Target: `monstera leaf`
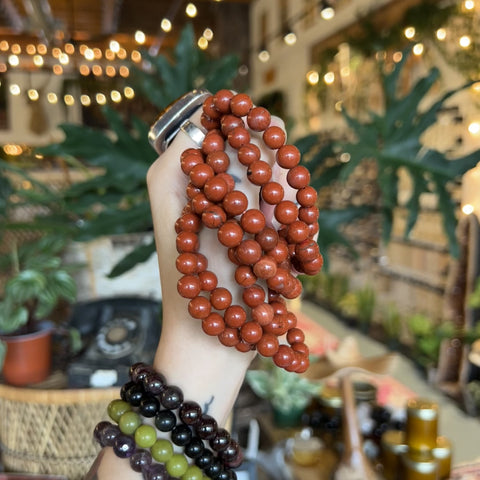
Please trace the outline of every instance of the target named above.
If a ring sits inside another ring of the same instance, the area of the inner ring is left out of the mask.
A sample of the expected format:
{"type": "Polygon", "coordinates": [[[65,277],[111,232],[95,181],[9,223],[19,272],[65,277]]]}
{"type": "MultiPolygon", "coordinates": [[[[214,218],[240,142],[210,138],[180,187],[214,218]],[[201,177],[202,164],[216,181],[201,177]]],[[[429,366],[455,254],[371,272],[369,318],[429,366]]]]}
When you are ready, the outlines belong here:
{"type": "MultiPolygon", "coordinates": [[[[405,206],[408,212],[407,223],[404,235],[408,236],[417,221],[420,210],[420,198],[423,193],[435,193],[438,200],[438,210],[442,214],[444,230],[448,239],[450,252],[454,256],[458,256],[458,247],[455,235],[456,223],[456,205],[451,193],[451,187],[453,183],[460,180],[462,175],[477,164],[480,150],[454,159],[447,158],[442,152],[423,146],[422,136],[437,120],[437,114],[444,106],[446,101],[461,90],[468,87],[470,83],[448,91],[424,111],[420,105],[439,78],[439,71],[434,67],[423,77],[418,80],[406,95],[399,95],[399,81],[408,56],[407,51],[402,60],[388,74],[380,63],[379,73],[384,95],[384,107],[381,113],[369,112],[367,121],[355,118],[346,111],[342,113],[355,140],[344,142],[332,142],[317,153],[313,135],[297,142],[311,160],[304,163],[311,172],[313,185],[319,188],[329,185],[333,181],[345,182],[360,163],[366,160],[372,160],[376,162],[378,174],[377,181],[381,196],[378,208],[382,216],[382,240],[387,243],[391,236],[394,209],[398,206],[399,173],[402,168],[411,177],[412,187],[410,196],[405,206]],[[348,154],[349,162],[326,162],[340,153],[348,154]]],[[[343,243],[347,240],[331,237],[335,243],[343,243]]],[[[326,214],[321,212],[320,219],[326,214]]]]}

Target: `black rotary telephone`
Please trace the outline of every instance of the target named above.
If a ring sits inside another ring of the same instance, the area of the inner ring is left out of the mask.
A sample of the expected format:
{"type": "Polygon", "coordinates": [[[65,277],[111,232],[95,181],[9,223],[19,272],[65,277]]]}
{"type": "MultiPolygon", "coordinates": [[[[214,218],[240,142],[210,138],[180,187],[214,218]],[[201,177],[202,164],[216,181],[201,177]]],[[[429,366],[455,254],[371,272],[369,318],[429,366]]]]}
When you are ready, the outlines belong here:
{"type": "Polygon", "coordinates": [[[68,385],[73,388],[102,387],[121,385],[127,380],[128,369],[133,363],[141,361],[148,363],[152,362],[161,332],[161,301],[137,297],[125,297],[121,296],[79,303],[74,307],[70,320],[70,326],[78,330],[81,336],[84,347],[82,351],[70,364],[68,368],[68,385]]]}

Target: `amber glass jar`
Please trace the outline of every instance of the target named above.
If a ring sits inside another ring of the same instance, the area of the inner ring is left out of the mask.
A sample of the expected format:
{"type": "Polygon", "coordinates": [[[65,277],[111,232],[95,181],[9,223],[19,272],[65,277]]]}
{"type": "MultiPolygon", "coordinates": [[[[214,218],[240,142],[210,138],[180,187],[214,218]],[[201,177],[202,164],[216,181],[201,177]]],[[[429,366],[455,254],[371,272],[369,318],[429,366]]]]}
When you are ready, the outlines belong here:
{"type": "Polygon", "coordinates": [[[437,442],[436,447],[431,451],[438,464],[438,476],[439,480],[445,480],[450,478],[451,467],[452,457],[452,449],[450,441],[445,437],[441,436],[437,438],[437,442]]]}
{"type": "Polygon", "coordinates": [[[438,463],[431,452],[424,451],[422,452],[409,450],[402,455],[402,459],[401,480],[438,480],[438,463]]]}
{"type": "Polygon", "coordinates": [[[405,432],[398,430],[388,430],[381,436],[381,462],[383,469],[383,477],[387,480],[400,480],[400,476],[399,472],[401,468],[401,463],[402,455],[407,452],[408,448],[405,439],[405,432]]]}
{"type": "Polygon", "coordinates": [[[437,441],[438,419],[438,405],[434,402],[425,399],[417,398],[408,401],[407,406],[406,437],[406,442],[410,449],[416,451],[430,451],[436,447],[437,441]]]}

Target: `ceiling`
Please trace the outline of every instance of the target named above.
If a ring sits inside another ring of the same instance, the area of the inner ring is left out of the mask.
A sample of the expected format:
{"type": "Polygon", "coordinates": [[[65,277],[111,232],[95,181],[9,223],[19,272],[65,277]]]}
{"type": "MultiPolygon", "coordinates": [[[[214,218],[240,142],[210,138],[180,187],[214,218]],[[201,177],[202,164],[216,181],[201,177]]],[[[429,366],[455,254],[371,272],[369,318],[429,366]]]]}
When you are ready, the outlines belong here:
{"type": "Polygon", "coordinates": [[[252,0],[193,0],[198,12],[195,18],[189,18],[184,11],[188,1],[182,0],[0,0],[0,39],[14,40],[20,43],[37,39],[51,45],[66,42],[77,42],[102,43],[114,37],[118,39],[131,38],[137,29],[147,34],[147,44],[157,43],[163,47],[169,47],[175,44],[177,36],[186,22],[191,22],[199,36],[207,26],[212,29],[219,44],[225,46],[223,41],[231,42],[229,31],[236,24],[248,39],[248,7],[252,0]],[[163,18],[167,18],[172,22],[173,30],[166,35],[160,28],[160,23],[163,18]],[[230,22],[233,17],[238,22],[230,22]]]}

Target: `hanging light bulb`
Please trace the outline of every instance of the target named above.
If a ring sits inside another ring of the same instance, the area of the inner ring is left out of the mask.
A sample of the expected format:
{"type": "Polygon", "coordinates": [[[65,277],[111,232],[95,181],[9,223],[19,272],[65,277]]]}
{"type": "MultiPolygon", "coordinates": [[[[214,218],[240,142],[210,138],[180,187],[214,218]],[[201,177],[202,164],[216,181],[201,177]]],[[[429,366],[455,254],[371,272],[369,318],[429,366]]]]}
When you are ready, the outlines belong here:
{"type": "Polygon", "coordinates": [[[335,80],[335,73],[330,71],[325,74],[323,78],[325,83],[328,85],[333,84],[335,80]]]}
{"type": "Polygon", "coordinates": [[[212,41],[214,34],[213,35],[213,30],[210,28],[205,28],[205,29],[203,33],[203,37],[205,37],[209,42],[212,41]]]}
{"type": "Polygon", "coordinates": [[[404,34],[407,39],[413,39],[415,35],[416,31],[414,27],[412,26],[408,26],[410,27],[406,27],[404,31],[404,34]]]}
{"type": "Polygon", "coordinates": [[[459,40],[459,45],[463,48],[468,48],[471,44],[471,38],[467,35],[463,35],[459,40]]]}
{"type": "Polygon", "coordinates": [[[326,20],[331,20],[335,15],[335,10],[330,6],[328,2],[324,1],[322,1],[321,6],[321,10],[320,14],[323,19],[326,20]]]}
{"type": "Polygon", "coordinates": [[[106,96],[102,93],[97,93],[95,98],[98,104],[102,105],[106,104],[106,96]]]}
{"type": "Polygon", "coordinates": [[[297,40],[297,37],[295,33],[290,29],[286,29],[286,30],[283,37],[284,43],[289,46],[291,46],[295,44],[297,40]]]}
{"type": "Polygon", "coordinates": [[[90,106],[91,104],[91,99],[88,95],[84,94],[82,94],[80,98],[80,101],[83,106],[90,106]]]}
{"type": "Polygon", "coordinates": [[[73,106],[75,102],[75,101],[74,97],[70,94],[66,94],[64,97],[64,101],[67,106],[73,106]]]}
{"type": "Polygon", "coordinates": [[[446,29],[444,28],[438,28],[436,32],[436,36],[439,41],[443,41],[446,39],[447,33],[446,29]]]}
{"type": "Polygon", "coordinates": [[[268,62],[270,58],[270,54],[266,48],[264,46],[260,48],[258,55],[258,59],[263,63],[264,63],[268,62]]]}
{"type": "Polygon", "coordinates": [[[208,41],[205,37],[202,36],[198,39],[197,43],[198,47],[202,50],[206,50],[208,47],[209,42],[208,41]]]}
{"type": "Polygon", "coordinates": [[[114,52],[114,53],[118,53],[120,49],[120,45],[118,41],[114,40],[111,40],[109,44],[109,46],[110,50],[114,52]]]}
{"type": "Polygon", "coordinates": [[[52,104],[56,104],[58,102],[58,98],[56,94],[52,92],[49,92],[47,95],[47,101],[52,104]]]}
{"type": "Polygon", "coordinates": [[[37,54],[33,56],[33,62],[35,66],[40,67],[44,64],[44,61],[42,56],[37,54]]]}
{"type": "Polygon", "coordinates": [[[307,81],[310,85],[314,85],[318,84],[320,78],[319,73],[318,71],[314,70],[310,70],[306,75],[307,81]]]}
{"type": "Polygon", "coordinates": [[[37,90],[35,89],[29,89],[27,92],[27,94],[30,100],[35,101],[37,101],[39,98],[39,94],[37,90]]]}
{"type": "Polygon", "coordinates": [[[17,55],[13,54],[8,56],[8,63],[13,67],[15,67],[19,65],[19,58],[17,55]]]}
{"type": "Polygon", "coordinates": [[[170,32],[172,29],[172,25],[171,21],[167,18],[163,18],[160,25],[162,30],[166,33],[170,32]]]}
{"type": "Polygon", "coordinates": [[[134,37],[136,42],[141,45],[145,43],[146,39],[145,33],[143,31],[139,30],[137,30],[134,37]]]}
{"type": "Polygon", "coordinates": [[[465,9],[468,10],[473,10],[475,8],[475,4],[474,0],[465,0],[464,5],[465,9]]]}
{"type": "Polygon", "coordinates": [[[135,94],[135,93],[132,87],[126,86],[124,89],[124,95],[127,99],[131,99],[134,98],[135,94]]]}
{"type": "Polygon", "coordinates": [[[121,102],[122,98],[120,92],[116,90],[112,90],[110,93],[110,96],[113,102],[117,103],[121,102]]]}
{"type": "Polygon", "coordinates": [[[186,14],[191,18],[194,18],[197,14],[198,13],[197,8],[194,3],[188,3],[185,10],[186,14]]]}
{"type": "Polygon", "coordinates": [[[412,50],[414,55],[419,56],[423,54],[424,52],[424,47],[423,43],[418,43],[416,44],[415,44],[412,50]]]}
{"type": "Polygon", "coordinates": [[[17,84],[11,84],[9,88],[10,93],[15,96],[16,96],[20,95],[21,91],[20,86],[17,84]]]}

